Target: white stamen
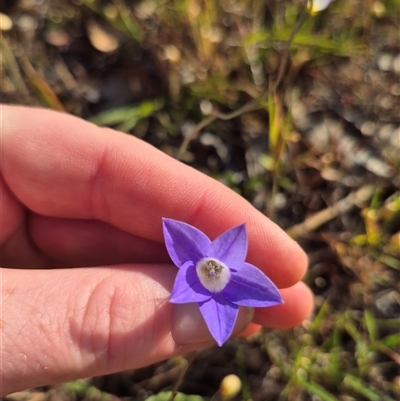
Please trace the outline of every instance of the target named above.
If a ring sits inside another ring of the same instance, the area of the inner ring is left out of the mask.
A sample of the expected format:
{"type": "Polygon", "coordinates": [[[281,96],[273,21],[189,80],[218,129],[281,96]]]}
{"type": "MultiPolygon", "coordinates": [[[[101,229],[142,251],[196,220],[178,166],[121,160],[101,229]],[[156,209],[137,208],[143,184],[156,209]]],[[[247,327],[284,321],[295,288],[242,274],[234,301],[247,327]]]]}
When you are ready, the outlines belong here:
{"type": "Polygon", "coordinates": [[[200,281],[204,287],[208,290],[213,293],[217,293],[222,291],[228,283],[230,279],[231,273],[228,267],[223,263],[215,259],[211,258],[202,258],[196,265],[196,271],[200,281]]]}

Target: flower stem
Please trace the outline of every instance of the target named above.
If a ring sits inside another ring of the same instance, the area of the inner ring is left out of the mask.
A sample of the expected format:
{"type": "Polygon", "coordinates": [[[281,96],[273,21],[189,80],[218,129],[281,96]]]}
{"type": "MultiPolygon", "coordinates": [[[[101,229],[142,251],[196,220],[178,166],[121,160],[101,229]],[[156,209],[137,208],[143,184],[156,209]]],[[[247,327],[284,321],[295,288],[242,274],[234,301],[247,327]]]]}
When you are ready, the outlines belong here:
{"type": "Polygon", "coordinates": [[[196,351],[192,353],[185,367],[183,368],[182,369],[178,378],[174,385],[173,389],[172,390],[171,395],[168,401],[173,401],[177,393],[179,387],[182,382],[185,375],[189,367],[192,363],[196,355],[197,351],[196,351]]]}

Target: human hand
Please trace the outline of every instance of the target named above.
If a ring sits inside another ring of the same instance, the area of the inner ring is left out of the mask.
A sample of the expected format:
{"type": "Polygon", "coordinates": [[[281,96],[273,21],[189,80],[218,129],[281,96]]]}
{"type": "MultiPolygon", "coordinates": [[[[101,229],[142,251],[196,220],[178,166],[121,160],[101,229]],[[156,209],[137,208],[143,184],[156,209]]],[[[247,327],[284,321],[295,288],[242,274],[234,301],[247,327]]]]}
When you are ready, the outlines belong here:
{"type": "Polygon", "coordinates": [[[1,300],[2,360],[0,365],[1,395],[30,387],[141,367],[173,356],[214,344],[196,304],[172,305],[168,300],[177,270],[168,257],[163,242],[161,217],[168,217],[186,222],[199,228],[211,238],[236,225],[246,222],[249,240],[248,261],[263,270],[280,289],[285,303],[274,307],[256,309],[253,314],[245,310],[239,315],[235,332],[241,332],[252,321],[245,333],[254,332],[260,326],[287,328],[297,325],[311,313],[313,303],[311,291],[300,281],[307,267],[307,256],[283,231],[238,195],[218,182],[175,160],[134,137],[96,126],[74,117],[46,110],[2,105],[0,257],[2,291],[1,300]]]}

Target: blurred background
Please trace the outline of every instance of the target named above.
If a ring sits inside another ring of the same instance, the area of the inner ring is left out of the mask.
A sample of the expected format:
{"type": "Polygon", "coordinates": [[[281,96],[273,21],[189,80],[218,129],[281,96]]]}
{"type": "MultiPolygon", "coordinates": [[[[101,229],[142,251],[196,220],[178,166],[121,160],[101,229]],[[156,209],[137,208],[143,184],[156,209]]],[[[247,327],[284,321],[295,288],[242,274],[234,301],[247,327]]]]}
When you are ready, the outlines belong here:
{"type": "MultiPolygon", "coordinates": [[[[310,258],[310,269],[305,280],[315,293],[316,307],[314,317],[291,331],[265,330],[250,339],[234,339],[221,348],[210,348],[196,354],[179,387],[181,393],[198,396],[176,398],[183,401],[222,400],[220,381],[231,373],[240,377],[241,390],[228,399],[239,401],[337,401],[395,401],[400,395],[400,279],[400,0],[337,0],[317,14],[306,1],[251,0],[47,0],[0,0],[1,69],[0,82],[1,102],[45,107],[78,115],[97,124],[110,126],[138,137],[229,186],[274,220],[304,247],[310,258]]],[[[26,391],[5,397],[7,401],[94,400],[165,401],[188,361],[184,356],[142,369],[26,391]]]]}

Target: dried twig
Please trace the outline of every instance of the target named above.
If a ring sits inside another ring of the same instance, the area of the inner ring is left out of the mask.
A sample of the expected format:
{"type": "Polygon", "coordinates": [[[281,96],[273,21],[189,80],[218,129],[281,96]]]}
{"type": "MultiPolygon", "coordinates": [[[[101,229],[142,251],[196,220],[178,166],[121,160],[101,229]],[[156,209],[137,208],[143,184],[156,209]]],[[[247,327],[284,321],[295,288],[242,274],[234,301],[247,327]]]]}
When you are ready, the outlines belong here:
{"type": "Polygon", "coordinates": [[[9,44],[7,38],[3,36],[0,31],[0,36],[1,50],[0,55],[2,59],[2,63],[6,72],[8,73],[16,89],[22,103],[29,103],[29,98],[30,94],[28,89],[21,75],[20,69],[15,57],[15,51],[12,50],[12,45],[9,44]]]}
{"type": "Polygon", "coordinates": [[[34,68],[30,62],[28,58],[22,55],[20,58],[20,62],[24,72],[26,75],[30,84],[36,91],[41,98],[42,101],[49,107],[55,110],[66,112],[65,108],[52,88],[47,82],[34,68]]]}
{"type": "Polygon", "coordinates": [[[256,110],[262,108],[261,104],[262,100],[266,97],[266,94],[264,94],[259,97],[250,101],[238,109],[232,112],[228,113],[222,113],[215,111],[212,112],[212,115],[221,120],[227,121],[235,118],[245,113],[256,110]]]}
{"type": "Polygon", "coordinates": [[[179,387],[189,367],[192,363],[196,355],[196,352],[197,351],[193,352],[188,361],[186,365],[182,370],[176,382],[175,383],[171,393],[171,395],[168,401],[173,401],[177,393],[179,387]]]}
{"type": "Polygon", "coordinates": [[[184,139],[177,153],[176,158],[178,160],[180,160],[187,149],[188,146],[192,140],[196,138],[203,128],[210,124],[218,118],[215,116],[208,116],[198,123],[188,134],[184,139]]]}
{"type": "Polygon", "coordinates": [[[386,355],[393,360],[396,364],[400,365],[400,354],[398,353],[397,353],[388,347],[378,341],[372,340],[371,343],[372,346],[378,349],[378,350],[386,355]]]}
{"type": "MultiPolygon", "coordinates": [[[[224,120],[224,121],[233,119],[248,112],[262,108],[261,103],[268,95],[267,91],[257,98],[250,101],[235,111],[228,113],[221,113],[214,110],[211,115],[205,118],[196,125],[184,139],[177,153],[176,159],[180,160],[192,140],[198,136],[202,129],[213,122],[217,119],[224,120]]],[[[287,43],[279,69],[278,76],[272,88],[272,92],[276,92],[281,82],[288,64],[290,47],[295,36],[301,28],[307,15],[307,10],[304,10],[293,29],[287,43]]]]}
{"type": "Polygon", "coordinates": [[[340,200],[335,204],[325,209],[310,216],[303,222],[293,226],[285,231],[293,238],[296,239],[303,235],[315,230],[321,226],[339,215],[347,212],[355,206],[360,206],[369,200],[372,196],[375,190],[375,187],[371,185],[367,185],[362,187],[355,192],[353,192],[346,197],[340,200]]]}
{"type": "Polygon", "coordinates": [[[307,10],[305,9],[300,16],[289,37],[286,43],[286,47],[280,64],[277,78],[273,87],[273,92],[276,92],[279,87],[281,83],[288,64],[290,47],[293,41],[295,36],[301,28],[308,14],[307,10]]]}
{"type": "Polygon", "coordinates": [[[200,121],[189,133],[184,139],[177,153],[176,159],[180,160],[183,155],[191,141],[197,137],[201,130],[213,122],[218,119],[226,121],[233,119],[247,112],[256,110],[263,107],[260,106],[262,101],[265,97],[265,93],[258,98],[252,100],[247,103],[238,109],[232,112],[228,113],[222,113],[215,111],[209,116],[200,121]]]}

